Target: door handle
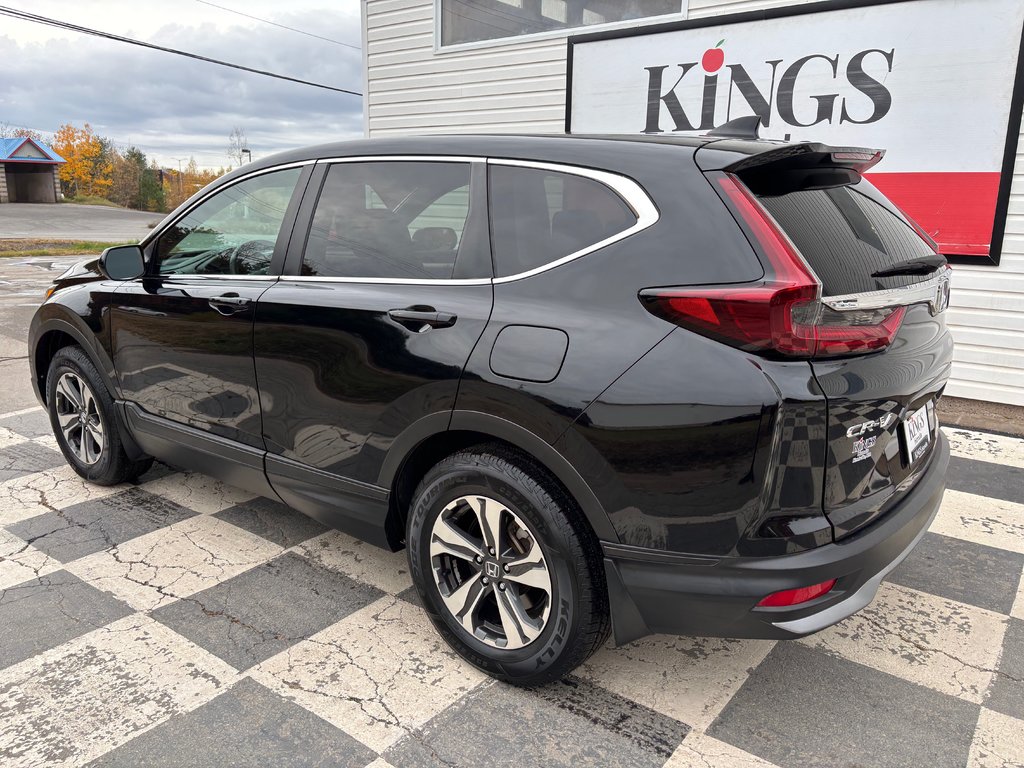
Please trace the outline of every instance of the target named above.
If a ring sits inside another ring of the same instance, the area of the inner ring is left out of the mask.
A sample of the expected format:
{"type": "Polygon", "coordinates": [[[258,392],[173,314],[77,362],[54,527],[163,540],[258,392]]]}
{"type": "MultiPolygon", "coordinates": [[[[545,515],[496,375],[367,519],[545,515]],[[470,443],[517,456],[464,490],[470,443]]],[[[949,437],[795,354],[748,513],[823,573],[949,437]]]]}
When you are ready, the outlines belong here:
{"type": "Polygon", "coordinates": [[[251,299],[239,296],[237,293],[228,293],[223,295],[211,298],[208,301],[209,305],[215,310],[221,314],[227,316],[243,311],[251,304],[251,299]]]}
{"type": "Polygon", "coordinates": [[[446,312],[439,312],[431,307],[425,307],[421,309],[417,308],[393,309],[388,311],[389,317],[400,324],[415,331],[421,332],[430,328],[441,328],[453,326],[457,319],[457,315],[446,312]]]}

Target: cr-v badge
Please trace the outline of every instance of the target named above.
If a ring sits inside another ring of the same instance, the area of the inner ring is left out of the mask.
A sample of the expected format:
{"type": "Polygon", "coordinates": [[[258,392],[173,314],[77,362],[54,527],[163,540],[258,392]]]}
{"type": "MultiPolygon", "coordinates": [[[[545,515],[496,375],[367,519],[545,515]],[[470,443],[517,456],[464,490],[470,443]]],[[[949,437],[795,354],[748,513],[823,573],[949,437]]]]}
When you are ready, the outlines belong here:
{"type": "Polygon", "coordinates": [[[847,431],[847,436],[853,438],[862,436],[877,429],[886,429],[896,418],[894,414],[888,413],[875,420],[870,420],[857,425],[851,426],[847,431]]]}
{"type": "Polygon", "coordinates": [[[877,429],[885,430],[895,419],[895,415],[888,413],[876,420],[870,420],[848,428],[847,436],[855,439],[852,446],[852,464],[871,458],[871,450],[877,442],[877,436],[866,436],[866,434],[877,429]]]}

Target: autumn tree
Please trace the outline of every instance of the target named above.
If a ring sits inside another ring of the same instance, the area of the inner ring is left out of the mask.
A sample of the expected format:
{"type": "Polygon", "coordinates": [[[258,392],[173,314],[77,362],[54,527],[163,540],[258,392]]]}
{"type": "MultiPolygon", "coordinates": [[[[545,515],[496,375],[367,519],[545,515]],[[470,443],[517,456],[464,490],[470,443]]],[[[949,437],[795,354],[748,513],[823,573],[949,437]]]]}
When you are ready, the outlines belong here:
{"type": "Polygon", "coordinates": [[[175,208],[205,186],[226,173],[225,169],[212,170],[200,169],[194,158],[190,158],[189,162],[181,172],[172,172],[165,174],[164,190],[166,205],[169,210],[175,208]]]}
{"type": "Polygon", "coordinates": [[[141,181],[141,170],[133,158],[129,158],[129,154],[135,148],[131,148],[123,154],[117,152],[112,158],[111,187],[108,194],[108,199],[124,207],[137,207],[138,192],[141,181]]]}
{"type": "Polygon", "coordinates": [[[73,196],[104,196],[111,188],[112,161],[109,142],[96,135],[88,123],[81,128],[77,128],[69,123],[61,126],[54,135],[52,148],[67,161],[59,167],[59,175],[64,193],[73,196]]]}
{"type": "Polygon", "coordinates": [[[164,190],[160,178],[160,170],[154,165],[149,164],[145,154],[137,147],[130,147],[123,152],[119,152],[115,149],[110,149],[110,158],[112,167],[111,178],[111,187],[106,198],[119,205],[140,210],[162,211],[164,207],[164,190]]]}

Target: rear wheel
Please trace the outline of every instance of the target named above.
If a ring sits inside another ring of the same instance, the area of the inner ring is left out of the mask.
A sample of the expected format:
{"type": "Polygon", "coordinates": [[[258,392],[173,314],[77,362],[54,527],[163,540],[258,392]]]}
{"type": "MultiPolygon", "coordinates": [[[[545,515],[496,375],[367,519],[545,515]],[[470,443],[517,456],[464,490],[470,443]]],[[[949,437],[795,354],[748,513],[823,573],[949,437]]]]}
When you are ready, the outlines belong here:
{"type": "Polygon", "coordinates": [[[95,366],[82,349],[75,345],[59,349],[51,361],[47,377],[47,405],[52,428],[60,448],[67,461],[80,476],[98,485],[112,485],[135,479],[149,469],[152,464],[151,457],[132,462],[125,454],[116,423],[113,402],[95,366]]]}
{"type": "Polygon", "coordinates": [[[533,685],[558,679],[587,659],[606,639],[609,629],[607,599],[596,538],[572,502],[529,457],[498,446],[453,454],[431,469],[417,488],[409,518],[407,542],[411,572],[424,605],[439,633],[461,656],[490,675],[516,684],[533,685]]]}

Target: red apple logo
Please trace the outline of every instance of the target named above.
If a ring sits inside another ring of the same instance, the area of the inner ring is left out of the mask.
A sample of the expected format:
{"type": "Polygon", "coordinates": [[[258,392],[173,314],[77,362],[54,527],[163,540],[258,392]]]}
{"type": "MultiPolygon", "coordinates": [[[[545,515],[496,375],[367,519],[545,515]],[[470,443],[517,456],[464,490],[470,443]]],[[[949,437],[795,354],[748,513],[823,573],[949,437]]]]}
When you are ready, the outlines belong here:
{"type": "Polygon", "coordinates": [[[701,60],[702,65],[706,72],[712,74],[718,71],[722,67],[725,58],[724,53],[720,46],[726,41],[722,39],[712,48],[705,51],[701,60]]]}

